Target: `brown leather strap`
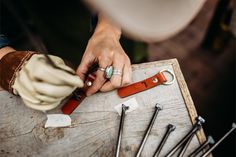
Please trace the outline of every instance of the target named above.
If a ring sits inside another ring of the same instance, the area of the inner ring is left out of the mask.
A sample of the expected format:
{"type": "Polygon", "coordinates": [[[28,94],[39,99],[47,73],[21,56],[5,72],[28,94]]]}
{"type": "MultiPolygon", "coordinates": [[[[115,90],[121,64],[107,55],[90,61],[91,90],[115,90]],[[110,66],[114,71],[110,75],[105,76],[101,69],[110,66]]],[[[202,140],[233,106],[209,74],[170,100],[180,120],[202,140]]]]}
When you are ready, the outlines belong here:
{"type": "Polygon", "coordinates": [[[166,77],[164,76],[162,72],[160,72],[155,75],[149,78],[133,84],[118,89],[118,95],[122,98],[138,93],[154,87],[158,85],[162,84],[167,81],[166,77]]]}
{"type": "Polygon", "coordinates": [[[35,52],[29,51],[13,51],[15,52],[11,52],[2,57],[2,58],[0,61],[0,86],[4,89],[12,93],[13,93],[12,85],[14,84],[15,78],[18,71],[20,71],[21,67],[26,61],[30,59],[33,54],[35,54],[35,52]]]}
{"type": "Polygon", "coordinates": [[[91,74],[90,73],[86,79],[84,88],[80,89],[76,89],[73,93],[72,97],[63,105],[61,109],[64,114],[70,115],[82,102],[86,97],[86,91],[89,87],[88,85],[87,87],[87,82],[93,82],[95,79],[95,75],[91,74]]]}

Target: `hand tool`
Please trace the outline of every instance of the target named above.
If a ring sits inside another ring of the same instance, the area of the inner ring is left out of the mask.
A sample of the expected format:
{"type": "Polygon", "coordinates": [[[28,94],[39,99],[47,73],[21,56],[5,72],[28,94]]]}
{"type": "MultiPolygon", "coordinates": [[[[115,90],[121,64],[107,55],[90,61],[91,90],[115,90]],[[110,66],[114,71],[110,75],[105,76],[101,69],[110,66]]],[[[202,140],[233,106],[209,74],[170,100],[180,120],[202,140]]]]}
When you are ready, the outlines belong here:
{"type": "Polygon", "coordinates": [[[167,69],[163,69],[155,75],[151,77],[146,79],[139,82],[134,83],[130,85],[120,88],[117,91],[119,96],[122,98],[138,93],[149,89],[162,84],[167,85],[168,85],[172,84],[175,80],[175,76],[173,72],[167,69]],[[165,76],[164,73],[168,73],[172,78],[172,80],[168,81],[165,76]]]}
{"type": "Polygon", "coordinates": [[[205,121],[202,117],[198,116],[196,119],[196,122],[193,126],[189,133],[187,133],[183,139],[179,141],[175,147],[173,148],[172,149],[166,156],[167,157],[171,157],[184,143],[194,134],[200,129],[202,125],[205,121]]]}
{"type": "Polygon", "coordinates": [[[120,148],[121,144],[121,141],[123,129],[124,123],[126,109],[127,111],[129,108],[130,107],[123,105],[125,104],[122,104],[122,108],[121,117],[120,124],[119,128],[117,141],[116,150],[116,157],[119,157],[120,148]]]}
{"type": "Polygon", "coordinates": [[[137,157],[139,157],[140,156],[145,144],[148,137],[152,128],[156,118],[160,110],[162,110],[162,109],[158,103],[155,105],[155,111],[151,120],[146,131],[144,138],[143,138],[137,153],[136,156],[137,157]]]}
{"type": "Polygon", "coordinates": [[[228,135],[236,129],[236,124],[234,123],[233,122],[232,127],[223,137],[210,148],[202,155],[200,156],[203,157],[207,157],[220,143],[228,136],[230,136],[228,135]]]}
{"type": "Polygon", "coordinates": [[[206,146],[210,144],[214,144],[215,142],[212,136],[208,136],[206,141],[196,149],[188,156],[190,157],[194,157],[198,155],[202,150],[206,148],[206,146]]]}
{"type": "Polygon", "coordinates": [[[153,157],[158,157],[159,153],[160,155],[161,150],[166,142],[171,132],[173,132],[176,128],[174,125],[170,124],[167,126],[167,130],[160,143],[155,152],[155,153],[153,157]]]}
{"type": "Polygon", "coordinates": [[[189,145],[192,140],[192,139],[195,134],[192,134],[191,136],[185,144],[181,150],[178,156],[179,157],[183,157],[189,145]]]}

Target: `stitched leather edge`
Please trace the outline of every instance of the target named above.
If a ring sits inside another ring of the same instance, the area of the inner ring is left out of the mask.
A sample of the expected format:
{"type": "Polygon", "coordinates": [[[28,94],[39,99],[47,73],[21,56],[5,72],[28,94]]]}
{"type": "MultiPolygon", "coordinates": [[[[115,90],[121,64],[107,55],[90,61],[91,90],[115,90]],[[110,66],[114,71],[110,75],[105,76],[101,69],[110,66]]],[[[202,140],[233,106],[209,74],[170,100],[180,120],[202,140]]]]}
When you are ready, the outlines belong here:
{"type": "Polygon", "coordinates": [[[12,85],[13,85],[18,72],[20,71],[23,64],[30,59],[32,55],[36,54],[36,52],[30,51],[13,51],[15,52],[11,52],[2,57],[2,58],[0,61],[0,86],[4,89],[11,93],[13,93],[12,85]]]}

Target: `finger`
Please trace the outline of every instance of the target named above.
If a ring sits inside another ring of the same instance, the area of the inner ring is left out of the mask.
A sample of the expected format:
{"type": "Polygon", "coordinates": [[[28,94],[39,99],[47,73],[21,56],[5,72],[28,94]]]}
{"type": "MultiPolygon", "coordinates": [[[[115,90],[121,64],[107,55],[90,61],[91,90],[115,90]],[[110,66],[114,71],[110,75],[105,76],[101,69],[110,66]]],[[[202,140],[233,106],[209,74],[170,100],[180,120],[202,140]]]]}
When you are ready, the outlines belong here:
{"type": "Polygon", "coordinates": [[[117,74],[113,74],[111,79],[106,83],[104,84],[100,90],[100,91],[105,92],[112,90],[116,88],[119,88],[122,84],[122,72],[123,74],[122,70],[123,72],[124,62],[123,63],[122,59],[119,59],[119,58],[115,60],[113,64],[114,70],[117,70],[121,72],[121,75],[117,74]]]}
{"type": "MultiPolygon", "coordinates": [[[[61,99],[59,99],[55,97],[53,96],[55,95],[50,95],[46,93],[47,92],[51,91],[52,92],[53,92],[52,89],[48,90],[48,88],[53,88],[55,85],[52,87],[52,86],[50,83],[49,85],[46,83],[38,83],[41,84],[45,84],[43,85],[47,87],[39,86],[45,89],[43,90],[47,90],[46,91],[45,93],[45,91],[41,91],[34,88],[32,80],[30,80],[26,73],[24,68],[23,68],[20,73],[19,77],[17,78],[19,78],[19,82],[23,88],[30,92],[34,97],[40,101],[50,103],[56,102],[62,99],[60,98],[62,97],[58,97],[61,99]],[[40,92],[44,93],[43,94],[39,94],[40,92]],[[44,95],[45,94],[47,95],[44,95]]],[[[55,93],[57,93],[56,90],[55,93]]],[[[54,89],[57,90],[59,89],[54,89]]],[[[58,87],[57,85],[56,87],[58,87]]],[[[72,86],[71,88],[73,88],[72,86]]],[[[61,89],[63,90],[65,89],[61,89]]],[[[62,91],[64,92],[66,91],[62,91]]]]}
{"type": "Polygon", "coordinates": [[[58,69],[56,69],[47,65],[43,64],[41,64],[40,67],[36,66],[34,71],[29,71],[29,75],[31,79],[38,80],[45,82],[47,82],[51,84],[60,85],[66,85],[75,86],[81,88],[83,87],[83,81],[78,77],[80,76],[70,74],[62,70],[58,69]]]}
{"type": "Polygon", "coordinates": [[[126,86],[132,82],[132,68],[130,62],[129,62],[125,64],[123,72],[122,82],[122,86],[126,86]]]}
{"type": "Polygon", "coordinates": [[[54,103],[62,99],[59,98],[51,97],[52,96],[37,94],[39,95],[35,95],[35,97],[41,101],[42,101],[42,104],[47,103],[54,103]]]}
{"type": "MultiPolygon", "coordinates": [[[[52,55],[48,55],[48,56],[51,60],[55,66],[66,71],[68,71],[72,73],[76,73],[75,72],[73,69],[66,65],[63,59],[57,56],[52,55]]],[[[46,59],[45,55],[37,55],[37,57],[33,60],[36,62],[41,62],[39,63],[43,64],[41,63],[46,64],[50,66],[53,66],[49,64],[47,59],[46,59]]]]}
{"type": "Polygon", "coordinates": [[[44,104],[44,105],[37,103],[33,103],[27,100],[23,100],[24,104],[29,107],[36,110],[45,111],[53,109],[57,107],[60,103],[60,101],[54,103],[44,104]]]}
{"type": "MultiPolygon", "coordinates": [[[[104,72],[105,71],[97,70],[96,75],[96,77],[94,81],[92,86],[86,91],[86,95],[89,96],[97,92],[103,85],[106,81],[106,78],[104,76],[104,72]]],[[[99,62],[99,66],[103,68],[104,68],[112,64],[112,60],[108,59],[106,59],[104,58],[103,60],[99,62]]]]}
{"type": "Polygon", "coordinates": [[[62,86],[50,84],[45,82],[33,82],[34,90],[35,88],[36,92],[41,93],[43,95],[47,95],[48,97],[52,97],[57,98],[66,97],[72,93],[75,89],[76,87],[61,85],[62,86]]]}
{"type": "Polygon", "coordinates": [[[27,90],[33,92],[31,93],[35,93],[35,92],[34,88],[32,84],[32,79],[31,81],[27,74],[25,68],[22,68],[22,69],[19,74],[18,79],[19,79],[19,83],[25,87],[25,89],[29,89],[27,90]]]}
{"type": "Polygon", "coordinates": [[[87,72],[90,66],[92,66],[92,63],[93,65],[95,59],[94,58],[92,55],[89,55],[90,53],[85,52],[80,64],[76,71],[76,73],[84,82],[85,78],[85,75],[87,72]]]}
{"type": "Polygon", "coordinates": [[[63,62],[62,64],[57,64],[56,66],[59,68],[64,69],[64,70],[69,72],[73,74],[75,74],[75,72],[72,68],[68,66],[63,62]]]}
{"type": "Polygon", "coordinates": [[[35,97],[32,92],[28,91],[24,86],[22,86],[18,79],[16,79],[14,84],[13,86],[14,90],[15,88],[19,94],[24,101],[24,99],[32,103],[41,103],[39,102],[41,101],[36,98],[35,97]]]}

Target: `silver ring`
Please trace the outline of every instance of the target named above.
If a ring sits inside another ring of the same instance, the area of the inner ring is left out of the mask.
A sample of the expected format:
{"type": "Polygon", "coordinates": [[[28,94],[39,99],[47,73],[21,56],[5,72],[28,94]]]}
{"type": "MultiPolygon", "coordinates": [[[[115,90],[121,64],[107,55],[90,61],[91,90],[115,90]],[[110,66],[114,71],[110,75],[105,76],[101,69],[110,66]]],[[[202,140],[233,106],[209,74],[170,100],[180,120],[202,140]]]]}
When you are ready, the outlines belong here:
{"type": "Polygon", "coordinates": [[[106,68],[99,67],[98,70],[105,71],[106,68]]]}
{"type": "Polygon", "coordinates": [[[89,87],[91,87],[93,85],[92,81],[89,81],[85,84],[89,87]]]}
{"type": "Polygon", "coordinates": [[[113,75],[122,75],[122,71],[118,69],[114,69],[113,71],[113,75]]]}
{"type": "Polygon", "coordinates": [[[173,84],[176,78],[174,73],[168,69],[164,69],[159,72],[161,72],[165,73],[165,72],[170,74],[172,76],[172,80],[168,82],[169,81],[162,83],[165,85],[169,85],[173,84]]]}
{"type": "Polygon", "coordinates": [[[109,66],[105,68],[105,73],[104,74],[106,79],[110,79],[112,77],[113,73],[113,66],[109,66]]]}

